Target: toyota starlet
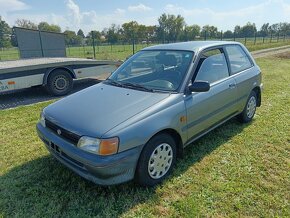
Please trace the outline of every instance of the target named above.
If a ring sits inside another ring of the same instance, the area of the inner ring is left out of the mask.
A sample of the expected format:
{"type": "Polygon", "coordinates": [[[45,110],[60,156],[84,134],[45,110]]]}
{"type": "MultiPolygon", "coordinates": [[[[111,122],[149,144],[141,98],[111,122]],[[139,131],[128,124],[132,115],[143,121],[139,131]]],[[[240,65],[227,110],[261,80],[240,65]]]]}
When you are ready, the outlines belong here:
{"type": "Polygon", "coordinates": [[[132,56],[127,60],[105,81],[64,98],[43,109],[37,128],[38,134],[52,155],[63,164],[81,176],[100,185],[109,185],[121,183],[134,179],[140,184],[146,186],[153,186],[161,182],[171,173],[177,158],[185,152],[184,148],[202,136],[235,116],[242,122],[250,122],[253,118],[257,107],[261,105],[261,96],[262,86],[260,69],[248,51],[241,43],[235,42],[212,41],[189,42],[157,45],[143,49],[132,56]]]}

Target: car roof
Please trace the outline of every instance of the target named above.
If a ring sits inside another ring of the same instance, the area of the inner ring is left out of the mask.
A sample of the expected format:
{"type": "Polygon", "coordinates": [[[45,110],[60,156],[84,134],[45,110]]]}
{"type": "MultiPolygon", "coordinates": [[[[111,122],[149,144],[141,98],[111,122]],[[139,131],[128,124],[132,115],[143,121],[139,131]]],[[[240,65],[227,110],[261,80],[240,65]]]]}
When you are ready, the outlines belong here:
{"type": "Polygon", "coordinates": [[[144,50],[142,51],[149,50],[175,50],[192,51],[196,53],[197,52],[202,49],[203,49],[215,46],[227,45],[232,44],[236,44],[240,45],[241,43],[233,41],[191,41],[187,42],[181,42],[177,43],[163,44],[147,47],[141,50],[144,50]]]}

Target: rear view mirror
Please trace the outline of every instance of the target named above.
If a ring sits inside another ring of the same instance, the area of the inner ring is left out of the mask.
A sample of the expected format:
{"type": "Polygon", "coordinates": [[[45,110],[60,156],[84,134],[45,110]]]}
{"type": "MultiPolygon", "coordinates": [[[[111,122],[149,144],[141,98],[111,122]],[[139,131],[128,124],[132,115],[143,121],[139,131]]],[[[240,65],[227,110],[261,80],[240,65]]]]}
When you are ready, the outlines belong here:
{"type": "Polygon", "coordinates": [[[205,92],[209,91],[210,87],[210,84],[206,81],[198,81],[194,82],[191,86],[190,84],[189,89],[191,92],[205,92]]]}

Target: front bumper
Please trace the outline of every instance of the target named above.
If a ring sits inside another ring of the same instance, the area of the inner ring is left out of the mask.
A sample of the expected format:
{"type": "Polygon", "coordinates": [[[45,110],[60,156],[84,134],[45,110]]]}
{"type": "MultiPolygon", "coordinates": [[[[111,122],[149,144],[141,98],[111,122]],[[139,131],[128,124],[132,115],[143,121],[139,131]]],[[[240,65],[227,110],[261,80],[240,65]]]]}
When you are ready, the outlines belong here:
{"type": "Polygon", "coordinates": [[[122,183],[130,180],[134,178],[135,171],[139,156],[141,152],[142,146],[138,146],[129,150],[114,155],[106,156],[102,156],[86,152],[78,148],[74,145],[65,140],[48,129],[43,127],[39,122],[36,127],[38,135],[52,155],[59,161],[66,166],[82,177],[95,183],[101,185],[112,185],[122,183]]]}

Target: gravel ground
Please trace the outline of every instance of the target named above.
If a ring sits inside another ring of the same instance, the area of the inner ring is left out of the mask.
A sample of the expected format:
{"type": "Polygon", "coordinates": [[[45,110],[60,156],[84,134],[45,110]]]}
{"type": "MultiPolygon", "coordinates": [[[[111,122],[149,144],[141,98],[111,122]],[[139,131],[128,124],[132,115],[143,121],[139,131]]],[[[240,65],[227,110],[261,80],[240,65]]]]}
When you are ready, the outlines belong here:
{"type": "MultiPolygon", "coordinates": [[[[30,88],[13,91],[0,94],[0,110],[5,109],[17,107],[23,105],[27,105],[31,104],[45,101],[58,98],[50,95],[41,87],[34,87],[30,88]]],[[[290,51],[290,46],[284,46],[278,48],[266,49],[252,52],[253,58],[257,58],[282,54],[288,54],[290,51]]],[[[83,79],[74,81],[74,86],[73,90],[70,94],[74,93],[88,87],[96,84],[100,82],[100,80],[94,79],[83,79]]]]}

